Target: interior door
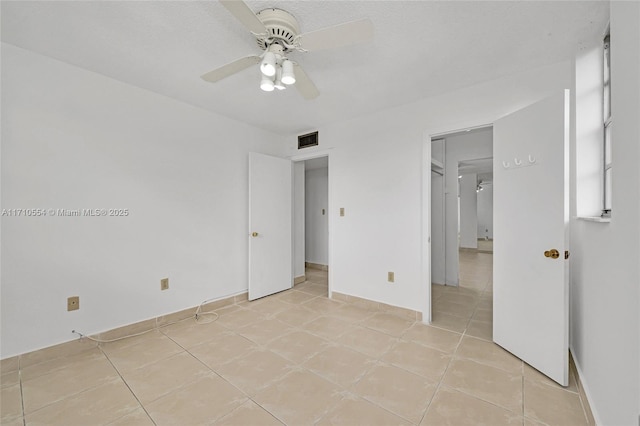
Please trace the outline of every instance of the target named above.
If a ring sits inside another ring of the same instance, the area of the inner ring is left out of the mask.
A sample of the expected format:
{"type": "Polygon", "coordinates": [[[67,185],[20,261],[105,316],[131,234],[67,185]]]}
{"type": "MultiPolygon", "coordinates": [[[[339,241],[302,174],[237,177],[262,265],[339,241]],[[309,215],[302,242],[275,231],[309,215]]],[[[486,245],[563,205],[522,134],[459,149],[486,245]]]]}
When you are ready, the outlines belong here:
{"type": "Polygon", "coordinates": [[[292,164],[289,160],[256,153],[249,153],[249,282],[248,287],[249,301],[291,288],[292,284],[292,164]]]}
{"type": "Polygon", "coordinates": [[[494,123],[494,305],[493,338],[495,342],[560,384],[568,386],[568,262],[565,258],[565,252],[568,248],[568,192],[569,92],[563,91],[500,119],[494,123]]]}

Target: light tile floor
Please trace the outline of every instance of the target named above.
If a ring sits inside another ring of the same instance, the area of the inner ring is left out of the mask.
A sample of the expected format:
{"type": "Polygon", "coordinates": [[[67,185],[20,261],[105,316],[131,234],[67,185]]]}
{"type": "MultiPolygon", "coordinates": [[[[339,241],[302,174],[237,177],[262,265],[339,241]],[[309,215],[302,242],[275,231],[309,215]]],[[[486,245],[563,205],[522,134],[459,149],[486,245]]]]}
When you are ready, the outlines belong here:
{"type": "Polygon", "coordinates": [[[563,389],[491,342],[491,278],[490,255],[473,254],[476,258],[464,255],[461,262],[463,287],[457,288],[434,286],[434,326],[327,299],[326,272],[307,270],[308,280],[291,290],[252,302],[245,302],[219,309],[219,320],[202,326],[188,320],[141,336],[97,346],[86,344],[77,354],[36,361],[25,356],[21,368],[16,361],[2,362],[2,425],[248,425],[462,425],[466,424],[511,425],[581,425],[587,423],[574,381],[568,389],[563,389]]]}
{"type": "Polygon", "coordinates": [[[479,252],[489,253],[493,253],[493,240],[478,239],[477,248],[479,252]]]}

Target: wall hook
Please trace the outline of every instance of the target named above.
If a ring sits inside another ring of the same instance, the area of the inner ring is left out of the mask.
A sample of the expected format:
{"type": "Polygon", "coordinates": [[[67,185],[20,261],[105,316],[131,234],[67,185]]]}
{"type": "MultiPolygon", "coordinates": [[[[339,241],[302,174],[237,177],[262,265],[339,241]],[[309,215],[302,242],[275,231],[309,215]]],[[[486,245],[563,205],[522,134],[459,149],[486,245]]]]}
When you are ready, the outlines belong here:
{"type": "Polygon", "coordinates": [[[534,163],[536,162],[536,158],[534,156],[530,155],[528,157],[529,163],[533,164],[534,163]]]}
{"type": "Polygon", "coordinates": [[[508,169],[510,167],[510,163],[507,161],[503,161],[502,164],[505,169],[508,169]]]}
{"type": "Polygon", "coordinates": [[[516,166],[518,166],[522,165],[522,161],[517,158],[514,158],[514,162],[516,166]]]}

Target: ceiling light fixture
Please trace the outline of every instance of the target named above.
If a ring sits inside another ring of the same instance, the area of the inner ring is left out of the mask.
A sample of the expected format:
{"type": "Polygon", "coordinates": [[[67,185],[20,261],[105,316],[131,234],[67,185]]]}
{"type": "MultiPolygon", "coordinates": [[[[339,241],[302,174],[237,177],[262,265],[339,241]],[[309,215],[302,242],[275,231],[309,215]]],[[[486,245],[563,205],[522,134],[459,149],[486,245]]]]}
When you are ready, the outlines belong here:
{"type": "Polygon", "coordinates": [[[268,77],[273,77],[276,73],[276,56],[272,51],[267,51],[264,55],[263,59],[260,65],[261,72],[268,77]]]}
{"type": "Polygon", "coordinates": [[[261,80],[260,86],[263,91],[271,92],[275,89],[282,90],[286,89],[287,85],[295,84],[294,63],[287,59],[284,53],[284,48],[276,42],[267,46],[267,51],[263,54],[261,64],[260,62],[261,80]]]}
{"type": "Polygon", "coordinates": [[[269,92],[273,91],[275,86],[273,81],[270,77],[263,75],[261,80],[260,87],[263,91],[265,91],[269,92]]]}
{"type": "Polygon", "coordinates": [[[290,85],[295,84],[296,81],[293,67],[293,63],[289,60],[285,58],[282,63],[282,76],[281,80],[283,84],[290,85]]]}
{"type": "Polygon", "coordinates": [[[277,65],[276,72],[274,87],[279,90],[283,90],[287,88],[286,87],[282,82],[282,67],[277,65]]]}

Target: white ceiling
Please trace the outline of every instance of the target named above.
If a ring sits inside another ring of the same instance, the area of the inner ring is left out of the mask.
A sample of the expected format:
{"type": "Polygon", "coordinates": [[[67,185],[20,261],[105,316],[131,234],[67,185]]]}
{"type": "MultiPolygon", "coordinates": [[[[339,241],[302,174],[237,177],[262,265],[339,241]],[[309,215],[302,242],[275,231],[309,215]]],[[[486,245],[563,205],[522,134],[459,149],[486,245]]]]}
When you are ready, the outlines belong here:
{"type": "Polygon", "coordinates": [[[316,84],[322,94],[316,100],[306,101],[294,90],[266,93],[259,89],[259,72],[257,66],[216,83],[206,83],[198,77],[204,73],[243,56],[259,53],[254,37],[216,0],[200,1],[1,1],[2,41],[49,56],[80,67],[278,133],[300,133],[331,122],[339,121],[528,69],[569,59],[585,42],[602,34],[608,20],[608,3],[599,1],[468,1],[247,1],[254,12],[271,6],[286,9],[298,18],[302,33],[369,16],[377,31],[373,42],[335,50],[290,54],[291,58],[299,62],[316,84]]]}
{"type": "Polygon", "coordinates": [[[461,161],[458,164],[458,171],[459,175],[466,174],[485,174],[493,172],[493,158],[487,158],[483,159],[480,159],[461,161]]]}

